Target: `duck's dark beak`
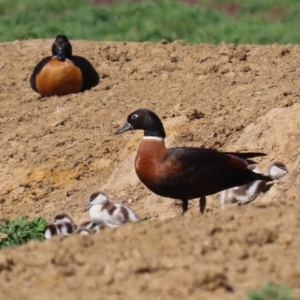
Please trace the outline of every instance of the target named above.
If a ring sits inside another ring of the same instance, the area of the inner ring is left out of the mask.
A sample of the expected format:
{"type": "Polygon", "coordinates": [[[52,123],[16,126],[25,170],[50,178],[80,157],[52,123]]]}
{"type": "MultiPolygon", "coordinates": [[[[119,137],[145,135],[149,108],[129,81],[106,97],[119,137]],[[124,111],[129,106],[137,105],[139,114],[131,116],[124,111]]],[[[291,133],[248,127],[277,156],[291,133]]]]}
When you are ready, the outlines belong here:
{"type": "Polygon", "coordinates": [[[57,58],[60,60],[64,60],[65,58],[65,52],[63,48],[62,47],[58,47],[57,58]]]}
{"type": "Polygon", "coordinates": [[[88,211],[92,206],[92,205],[90,202],[89,205],[88,203],[84,209],[84,212],[88,211]]]}
{"type": "Polygon", "coordinates": [[[122,128],[118,130],[115,134],[120,134],[127,131],[132,129],[132,125],[128,123],[126,123],[122,128]]]}

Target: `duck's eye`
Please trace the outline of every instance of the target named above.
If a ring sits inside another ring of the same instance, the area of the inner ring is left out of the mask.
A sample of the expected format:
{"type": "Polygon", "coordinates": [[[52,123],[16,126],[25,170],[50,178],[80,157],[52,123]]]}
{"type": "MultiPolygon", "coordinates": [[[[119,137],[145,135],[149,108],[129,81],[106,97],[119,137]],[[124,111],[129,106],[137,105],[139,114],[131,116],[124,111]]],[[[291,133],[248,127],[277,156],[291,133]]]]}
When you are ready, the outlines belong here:
{"type": "Polygon", "coordinates": [[[133,114],[131,118],[134,119],[138,118],[138,115],[137,114],[133,114]]]}

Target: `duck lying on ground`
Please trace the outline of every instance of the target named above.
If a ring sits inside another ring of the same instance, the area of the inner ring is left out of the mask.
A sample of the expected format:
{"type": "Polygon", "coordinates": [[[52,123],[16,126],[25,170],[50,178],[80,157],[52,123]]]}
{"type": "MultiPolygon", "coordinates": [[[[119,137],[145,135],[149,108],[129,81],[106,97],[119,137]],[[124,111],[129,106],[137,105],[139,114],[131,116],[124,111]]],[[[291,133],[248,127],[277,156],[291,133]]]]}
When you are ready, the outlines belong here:
{"type": "Polygon", "coordinates": [[[45,57],[38,63],[34,69],[30,79],[30,84],[33,90],[46,97],[57,95],[57,96],[81,92],[88,90],[95,86],[99,83],[99,75],[88,60],[80,56],[76,56],[72,54],[72,46],[68,39],[65,35],[58,35],[55,40],[52,46],[52,56],[45,57]]]}

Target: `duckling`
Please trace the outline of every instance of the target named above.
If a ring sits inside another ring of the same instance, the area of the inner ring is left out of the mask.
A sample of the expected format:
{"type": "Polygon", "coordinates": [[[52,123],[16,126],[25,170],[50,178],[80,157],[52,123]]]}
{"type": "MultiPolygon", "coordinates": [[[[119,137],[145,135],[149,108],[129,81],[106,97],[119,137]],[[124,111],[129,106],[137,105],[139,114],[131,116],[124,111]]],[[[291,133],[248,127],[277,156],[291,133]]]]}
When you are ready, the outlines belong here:
{"type": "Polygon", "coordinates": [[[91,234],[100,232],[101,231],[105,229],[106,225],[102,221],[98,220],[90,220],[92,221],[88,221],[81,223],[78,227],[78,229],[85,229],[89,230],[91,234]]]}
{"type": "MultiPolygon", "coordinates": [[[[261,193],[266,191],[267,182],[262,180],[257,180],[242,186],[236,187],[226,190],[222,191],[220,194],[220,205],[221,209],[224,209],[225,203],[234,203],[238,202],[238,204],[244,204],[248,203],[252,201],[261,193]]],[[[283,163],[279,162],[275,162],[271,164],[268,170],[264,175],[269,176],[274,180],[280,179],[288,173],[288,169],[283,163]]],[[[249,169],[256,173],[262,173],[257,165],[249,165],[249,169]]]]}
{"type": "Polygon", "coordinates": [[[77,227],[74,223],[72,219],[68,214],[63,213],[56,215],[53,219],[52,224],[48,225],[45,231],[45,239],[49,239],[56,235],[62,236],[66,236],[71,234],[75,231],[77,227]]]}
{"type": "Polygon", "coordinates": [[[71,234],[84,235],[90,235],[92,234],[91,230],[90,230],[86,228],[78,228],[71,234]]]}
{"type": "Polygon", "coordinates": [[[282,178],[283,177],[288,173],[288,169],[287,169],[286,165],[281,162],[274,162],[269,168],[268,172],[267,173],[271,176],[273,180],[277,180],[282,178]]]}
{"type": "Polygon", "coordinates": [[[106,225],[110,227],[115,227],[119,226],[128,222],[136,222],[140,220],[133,211],[128,206],[110,201],[105,193],[99,191],[92,194],[89,199],[89,204],[85,207],[84,211],[89,211],[89,215],[92,221],[97,220],[102,221],[106,225]]]}

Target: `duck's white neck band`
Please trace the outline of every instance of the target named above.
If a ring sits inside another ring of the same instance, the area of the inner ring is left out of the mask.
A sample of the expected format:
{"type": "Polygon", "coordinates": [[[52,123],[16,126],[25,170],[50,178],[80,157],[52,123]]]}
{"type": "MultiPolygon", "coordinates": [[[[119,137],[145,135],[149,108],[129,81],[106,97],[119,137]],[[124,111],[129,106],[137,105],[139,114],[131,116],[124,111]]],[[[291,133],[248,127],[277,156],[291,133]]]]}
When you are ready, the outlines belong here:
{"type": "Polygon", "coordinates": [[[161,137],[151,136],[144,136],[143,139],[148,140],[165,141],[163,140],[165,139],[161,137]]]}

